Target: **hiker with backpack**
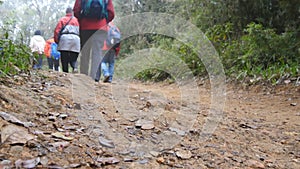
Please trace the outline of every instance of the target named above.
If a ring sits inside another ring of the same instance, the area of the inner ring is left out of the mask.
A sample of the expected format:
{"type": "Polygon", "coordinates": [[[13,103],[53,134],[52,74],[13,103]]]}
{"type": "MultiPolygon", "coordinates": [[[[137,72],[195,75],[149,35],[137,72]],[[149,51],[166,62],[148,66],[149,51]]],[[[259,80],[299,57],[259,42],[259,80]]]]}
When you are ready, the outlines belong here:
{"type": "Polygon", "coordinates": [[[59,65],[60,53],[57,49],[57,45],[54,40],[54,37],[51,38],[46,41],[45,49],[44,47],[44,53],[47,58],[49,69],[49,70],[53,70],[53,67],[55,71],[59,71],[59,65]]]}
{"type": "Polygon", "coordinates": [[[80,46],[79,27],[79,23],[76,17],[73,16],[73,13],[72,8],[68,7],[66,10],[66,15],[59,20],[54,31],[54,39],[55,41],[58,45],[58,51],[60,51],[61,55],[61,63],[63,72],[69,73],[69,63],[72,68],[73,72],[74,73],[78,72],[77,67],[77,60],[80,50],[80,46]]]}
{"type": "Polygon", "coordinates": [[[101,62],[103,57],[102,53],[103,43],[106,38],[107,34],[107,23],[113,20],[115,15],[112,0],[76,0],[73,8],[74,16],[78,18],[80,25],[81,50],[80,65],[80,72],[87,75],[91,76],[95,80],[98,67],[101,62]],[[91,59],[91,66],[89,65],[91,59]]]}
{"type": "Polygon", "coordinates": [[[41,35],[41,31],[40,30],[36,30],[33,37],[31,37],[29,47],[30,47],[32,52],[35,58],[37,54],[37,64],[36,62],[33,66],[33,69],[40,69],[42,68],[43,56],[43,55],[45,44],[46,43],[44,39],[41,35]]]}
{"type": "Polygon", "coordinates": [[[104,41],[103,52],[105,54],[100,65],[99,66],[96,75],[95,81],[98,82],[99,82],[101,74],[101,70],[102,71],[104,78],[103,82],[106,83],[111,83],[113,78],[114,70],[115,58],[118,56],[120,49],[121,34],[120,31],[117,26],[112,23],[114,22],[110,22],[108,25],[108,31],[106,40],[104,41]]]}

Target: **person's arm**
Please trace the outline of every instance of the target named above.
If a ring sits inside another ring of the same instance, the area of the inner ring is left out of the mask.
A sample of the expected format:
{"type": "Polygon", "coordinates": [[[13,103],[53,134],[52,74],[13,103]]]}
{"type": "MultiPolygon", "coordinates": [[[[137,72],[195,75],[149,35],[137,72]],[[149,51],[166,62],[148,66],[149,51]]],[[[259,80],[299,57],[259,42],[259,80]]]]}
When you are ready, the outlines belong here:
{"type": "Polygon", "coordinates": [[[120,48],[121,44],[119,44],[118,47],[115,48],[116,57],[117,55],[118,57],[119,51],[120,53],[120,48]]]}
{"type": "Polygon", "coordinates": [[[113,0],[108,0],[107,11],[108,11],[108,15],[107,22],[111,22],[114,18],[115,15],[114,8],[112,1],[113,0]]]}
{"type": "Polygon", "coordinates": [[[61,18],[59,22],[58,22],[54,31],[54,39],[55,43],[59,44],[58,43],[58,38],[61,28],[62,30],[62,27],[63,23],[61,18]]]}
{"type": "Polygon", "coordinates": [[[73,8],[73,12],[75,17],[79,19],[80,19],[81,4],[81,0],[76,0],[73,8]]]}

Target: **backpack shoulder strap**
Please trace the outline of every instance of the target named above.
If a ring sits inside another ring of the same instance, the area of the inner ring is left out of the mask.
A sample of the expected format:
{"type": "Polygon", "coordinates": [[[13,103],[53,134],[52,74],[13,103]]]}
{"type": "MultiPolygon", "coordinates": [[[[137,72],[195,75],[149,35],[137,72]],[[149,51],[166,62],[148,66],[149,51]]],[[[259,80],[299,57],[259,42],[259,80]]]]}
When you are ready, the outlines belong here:
{"type": "Polygon", "coordinates": [[[73,17],[72,15],[64,27],[68,25],[71,20],[73,19],[73,17]]]}
{"type": "Polygon", "coordinates": [[[81,9],[85,8],[86,0],[81,0],[81,9]]]}
{"type": "Polygon", "coordinates": [[[105,18],[106,18],[107,21],[108,17],[108,13],[107,8],[108,4],[108,0],[103,0],[104,5],[103,3],[102,8],[103,6],[102,11],[104,11],[104,13],[103,13],[105,18]]]}
{"type": "Polygon", "coordinates": [[[70,22],[73,18],[73,17],[72,15],[68,21],[67,21],[65,25],[63,25],[60,32],[64,32],[63,31],[65,28],[70,22]]]}
{"type": "Polygon", "coordinates": [[[72,16],[71,16],[67,23],[64,25],[62,25],[62,27],[59,32],[58,35],[58,41],[60,41],[60,36],[62,35],[65,28],[69,23],[72,19],[74,17],[72,16]]]}

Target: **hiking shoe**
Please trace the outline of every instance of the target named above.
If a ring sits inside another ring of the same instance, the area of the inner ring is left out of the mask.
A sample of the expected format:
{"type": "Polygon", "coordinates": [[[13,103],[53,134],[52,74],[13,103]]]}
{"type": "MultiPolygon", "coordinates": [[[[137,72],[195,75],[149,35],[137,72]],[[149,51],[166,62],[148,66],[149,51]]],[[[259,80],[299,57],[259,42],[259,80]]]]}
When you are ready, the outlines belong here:
{"type": "Polygon", "coordinates": [[[99,82],[99,79],[95,79],[95,82],[99,82]]]}
{"type": "Polygon", "coordinates": [[[103,82],[107,83],[108,81],[109,83],[109,76],[105,76],[103,82]]]}
{"type": "Polygon", "coordinates": [[[78,69],[76,67],[74,70],[73,68],[73,73],[78,73],[78,69]]]}

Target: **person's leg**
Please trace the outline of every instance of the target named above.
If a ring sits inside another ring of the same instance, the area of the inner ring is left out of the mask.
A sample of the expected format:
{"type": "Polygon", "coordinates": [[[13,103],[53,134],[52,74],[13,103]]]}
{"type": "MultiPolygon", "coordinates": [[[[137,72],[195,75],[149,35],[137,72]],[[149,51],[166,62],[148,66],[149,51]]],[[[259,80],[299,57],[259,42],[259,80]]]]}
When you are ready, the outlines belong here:
{"type": "Polygon", "coordinates": [[[109,56],[107,52],[106,54],[103,58],[101,64],[101,70],[105,79],[106,76],[109,76],[108,65],[107,67],[109,56]]]}
{"type": "Polygon", "coordinates": [[[107,62],[103,61],[101,63],[101,67],[103,74],[104,78],[103,82],[108,82],[109,78],[109,74],[107,64],[107,62]]]}
{"type": "Polygon", "coordinates": [[[59,60],[57,60],[53,59],[54,67],[55,71],[59,71],[59,60]]]}
{"type": "Polygon", "coordinates": [[[115,56],[115,50],[111,50],[111,52],[109,54],[108,63],[109,65],[108,70],[109,74],[109,78],[108,82],[110,82],[111,84],[114,73],[115,56]]]}
{"type": "Polygon", "coordinates": [[[61,53],[61,57],[62,71],[68,73],[68,65],[69,61],[68,56],[68,52],[64,51],[60,51],[61,53]]]}
{"type": "Polygon", "coordinates": [[[97,70],[95,78],[95,82],[99,82],[101,75],[101,64],[103,63],[99,64],[99,66],[97,70]]]}
{"type": "Polygon", "coordinates": [[[49,70],[53,70],[53,61],[52,57],[48,57],[50,58],[47,58],[49,70]]]}
{"type": "Polygon", "coordinates": [[[43,56],[43,54],[39,54],[38,59],[38,63],[37,68],[40,69],[42,68],[43,56]]]}
{"type": "Polygon", "coordinates": [[[80,30],[81,51],[80,58],[80,73],[86,74],[87,75],[89,74],[89,70],[90,58],[91,50],[92,40],[89,40],[92,35],[97,31],[95,30],[80,30]]]}
{"type": "Polygon", "coordinates": [[[99,64],[100,64],[103,58],[102,53],[103,44],[105,39],[107,35],[107,32],[102,30],[97,30],[99,31],[95,32],[91,38],[92,42],[92,57],[91,66],[91,70],[89,75],[94,79],[96,78],[96,74],[98,67],[99,69],[99,64]]]}
{"type": "Polygon", "coordinates": [[[79,53],[77,53],[77,57],[76,60],[72,62],[73,68],[73,73],[78,73],[78,61],[77,60],[79,53]]]}
{"type": "Polygon", "coordinates": [[[38,53],[34,52],[32,54],[32,62],[33,66],[32,67],[33,69],[37,69],[38,63],[38,56],[39,58],[38,53]]]}
{"type": "MultiPolygon", "coordinates": [[[[105,70],[106,69],[105,71],[107,71],[106,61],[107,63],[106,59],[107,60],[106,56],[104,56],[100,64],[99,65],[99,66],[96,73],[95,81],[98,82],[99,82],[99,81],[101,77],[101,72],[103,72],[102,69],[102,63],[105,70]]],[[[101,52],[103,53],[101,54],[106,55],[106,52],[104,51],[101,52]]]]}
{"type": "Polygon", "coordinates": [[[67,60],[68,65],[70,65],[73,71],[72,57],[71,51],[68,51],[67,53],[68,55],[67,56],[68,62],[67,60]]]}
{"type": "Polygon", "coordinates": [[[76,69],[77,71],[77,60],[79,53],[75,52],[69,52],[69,58],[70,56],[69,60],[70,58],[70,64],[73,70],[74,73],[76,69]]]}

